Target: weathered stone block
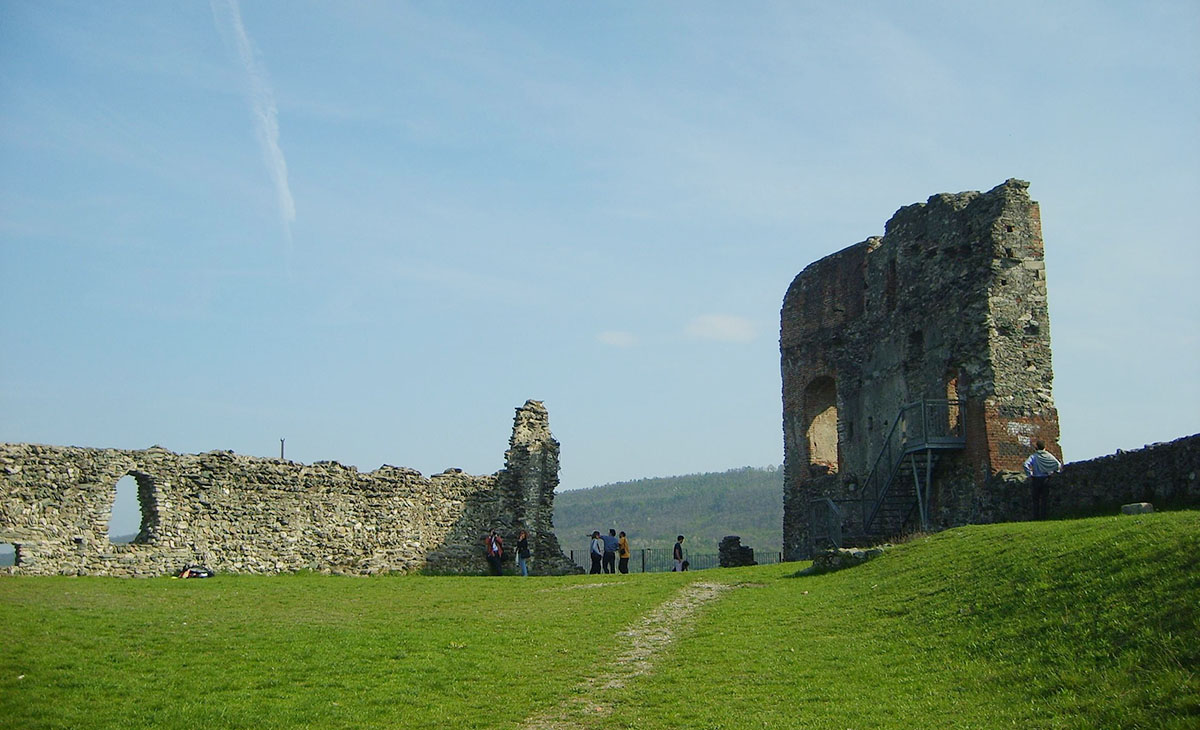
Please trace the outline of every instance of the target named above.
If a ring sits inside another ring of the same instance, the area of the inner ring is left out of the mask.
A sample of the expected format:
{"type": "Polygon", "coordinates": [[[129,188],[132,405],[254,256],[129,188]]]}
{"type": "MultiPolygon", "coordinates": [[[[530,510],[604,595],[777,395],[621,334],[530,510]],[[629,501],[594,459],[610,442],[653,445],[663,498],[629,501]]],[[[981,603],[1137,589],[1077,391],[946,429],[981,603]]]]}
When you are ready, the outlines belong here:
{"type": "Polygon", "coordinates": [[[1135,503],[1123,505],[1121,509],[1122,514],[1131,515],[1151,513],[1155,512],[1152,504],[1147,502],[1141,502],[1139,503],[1135,503]]]}

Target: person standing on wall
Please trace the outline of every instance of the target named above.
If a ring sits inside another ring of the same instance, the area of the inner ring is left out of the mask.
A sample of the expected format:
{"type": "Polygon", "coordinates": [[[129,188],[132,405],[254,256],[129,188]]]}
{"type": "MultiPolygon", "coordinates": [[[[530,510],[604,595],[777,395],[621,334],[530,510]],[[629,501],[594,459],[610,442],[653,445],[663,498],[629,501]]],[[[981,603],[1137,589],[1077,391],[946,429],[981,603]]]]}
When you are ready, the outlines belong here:
{"type": "Polygon", "coordinates": [[[1051,475],[1060,471],[1062,466],[1058,459],[1047,450],[1043,441],[1039,440],[1035,443],[1037,449],[1024,463],[1024,470],[1029,479],[1031,490],[1033,520],[1040,520],[1045,519],[1047,511],[1048,489],[1048,480],[1051,475]]]}
{"type": "Polygon", "coordinates": [[[615,568],[616,554],[619,544],[615,529],[610,529],[608,535],[603,536],[604,549],[603,558],[603,572],[607,574],[612,574],[616,572],[615,568]]]}
{"type": "Polygon", "coordinates": [[[492,575],[502,575],[502,571],[503,541],[495,529],[491,530],[485,543],[486,555],[492,575]]]}
{"type": "Polygon", "coordinates": [[[600,532],[597,530],[592,533],[590,548],[591,567],[588,574],[597,574],[601,573],[601,567],[604,549],[604,544],[600,536],[600,532]]]}
{"type": "Polygon", "coordinates": [[[618,547],[618,569],[621,574],[628,574],[628,567],[630,555],[630,551],[628,542],[625,531],[619,532],[618,547]]]}
{"type": "Polygon", "coordinates": [[[683,570],[684,557],[682,545],[684,541],[684,535],[679,535],[673,549],[673,559],[674,563],[673,568],[673,572],[682,572],[683,570]]]}
{"type": "Polygon", "coordinates": [[[528,543],[528,534],[526,530],[522,529],[518,534],[517,551],[517,561],[522,577],[528,577],[529,573],[529,563],[531,555],[528,543]]]}

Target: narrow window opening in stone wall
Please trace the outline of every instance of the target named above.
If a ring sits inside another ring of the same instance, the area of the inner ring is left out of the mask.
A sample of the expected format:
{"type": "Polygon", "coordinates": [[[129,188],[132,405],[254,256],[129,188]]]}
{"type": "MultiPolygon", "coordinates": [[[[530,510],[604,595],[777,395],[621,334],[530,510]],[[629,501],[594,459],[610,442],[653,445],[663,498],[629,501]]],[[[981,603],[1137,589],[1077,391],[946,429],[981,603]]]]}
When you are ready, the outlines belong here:
{"type": "Polygon", "coordinates": [[[1005,228],[1006,228],[1006,232],[1011,233],[1014,231],[1014,227],[1011,225],[1006,225],[1005,228]]]}
{"type": "Polygon", "coordinates": [[[807,435],[809,463],[814,471],[837,472],[839,468],[839,446],[836,383],[832,377],[819,377],[811,382],[805,391],[804,410],[808,425],[805,431],[807,435]]]}
{"type": "Polygon", "coordinates": [[[10,543],[0,543],[0,567],[15,566],[19,561],[19,550],[17,545],[10,543]]]}
{"type": "Polygon", "coordinates": [[[1005,254],[1007,258],[1015,258],[1013,249],[1011,248],[1005,248],[1005,254]]]}
{"type": "Polygon", "coordinates": [[[961,417],[960,408],[957,403],[959,396],[960,375],[957,368],[951,368],[946,374],[946,398],[948,402],[948,419],[947,426],[951,436],[961,435],[961,417]]]}
{"type": "Polygon", "coordinates": [[[896,261],[893,259],[888,262],[885,281],[885,306],[888,311],[893,311],[896,306],[896,297],[898,285],[897,278],[896,261]]]}
{"type": "Polygon", "coordinates": [[[144,475],[130,473],[119,479],[116,485],[115,496],[108,526],[108,536],[110,541],[115,544],[138,542],[142,532],[152,521],[153,512],[152,507],[148,502],[152,483],[151,479],[144,475]]]}
{"type": "Polygon", "coordinates": [[[922,330],[916,330],[909,334],[906,360],[912,365],[918,364],[924,358],[924,339],[922,330]]]}

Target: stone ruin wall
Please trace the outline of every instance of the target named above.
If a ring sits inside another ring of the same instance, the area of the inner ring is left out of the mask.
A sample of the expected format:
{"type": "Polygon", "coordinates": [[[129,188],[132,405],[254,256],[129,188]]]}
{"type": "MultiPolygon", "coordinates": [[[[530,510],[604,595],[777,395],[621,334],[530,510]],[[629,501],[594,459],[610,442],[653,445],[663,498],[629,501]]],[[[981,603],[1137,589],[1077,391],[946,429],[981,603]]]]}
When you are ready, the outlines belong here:
{"type": "MultiPolygon", "coordinates": [[[[884,236],[870,238],[815,262],[794,278],[781,309],[781,355],[785,449],[785,552],[799,557],[808,538],[807,503],[822,496],[848,504],[847,525],[853,534],[858,486],[868,475],[902,407],[924,399],[963,399],[964,405],[950,414],[964,429],[968,446],[942,467],[958,472],[959,489],[973,490],[999,471],[1019,469],[1034,439],[1043,439],[1059,456],[1057,412],[1054,407],[1043,245],[1038,204],[1029,198],[1025,181],[1009,180],[986,193],[940,194],[898,210],[886,224],[884,236]]],[[[932,497],[939,509],[954,502],[950,493],[932,497]]],[[[955,513],[948,516],[949,524],[963,524],[967,515],[955,513]]]]}
{"type": "MultiPolygon", "coordinates": [[[[1020,470],[1038,439],[1061,459],[1057,410],[1054,406],[1044,253],[1039,205],[1028,197],[1028,183],[1011,179],[990,191],[934,195],[925,203],[901,207],[886,225],[884,236],[870,238],[811,264],[794,279],[782,303],[780,340],[785,450],[784,552],[791,559],[808,556],[810,500],[823,497],[839,502],[845,511],[842,529],[849,542],[867,543],[879,540],[861,534],[862,518],[859,485],[866,479],[902,406],[925,399],[961,399],[964,404],[947,415],[963,427],[967,447],[942,457],[929,498],[931,529],[1026,518],[1030,498],[1020,470]]],[[[1132,456],[1096,467],[1069,466],[1051,503],[1051,513],[1108,506],[1143,488],[1145,479],[1129,482],[1103,475],[1121,472],[1132,456]]],[[[1191,457],[1173,460],[1170,495],[1196,503],[1195,448],[1182,450],[1191,457]]]]}
{"type": "Polygon", "coordinates": [[[518,528],[529,530],[536,569],[543,574],[576,571],[559,547],[552,528],[553,492],[558,483],[558,444],[550,433],[546,408],[533,400],[517,410],[505,468],[494,475],[474,476],[455,469],[426,478],[415,470],[385,465],[367,474],[332,461],[306,465],[287,460],[247,457],[219,450],[202,454],[177,454],[158,447],[145,450],[100,449],[19,444],[0,444],[0,541],[15,545],[18,563],[8,571],[17,574],[153,576],[175,573],[191,563],[230,573],[274,573],[304,570],[345,574],[372,574],[398,571],[481,572],[486,569],[481,540],[494,528],[514,547],[518,528]],[[128,474],[136,479],[142,514],[141,529],[132,544],[112,544],[107,535],[118,480],[128,474]]]}
{"type": "MultiPolygon", "coordinates": [[[[1062,472],[1050,479],[1047,512],[1049,519],[1119,513],[1121,505],[1138,502],[1150,502],[1158,509],[1200,506],[1200,433],[1172,441],[1150,445],[1138,450],[1123,451],[1085,461],[1066,463],[1062,472]]],[[[941,478],[936,508],[931,511],[931,524],[936,529],[968,524],[981,524],[1032,519],[1030,486],[1022,471],[1000,471],[979,486],[950,472],[941,478]]]]}

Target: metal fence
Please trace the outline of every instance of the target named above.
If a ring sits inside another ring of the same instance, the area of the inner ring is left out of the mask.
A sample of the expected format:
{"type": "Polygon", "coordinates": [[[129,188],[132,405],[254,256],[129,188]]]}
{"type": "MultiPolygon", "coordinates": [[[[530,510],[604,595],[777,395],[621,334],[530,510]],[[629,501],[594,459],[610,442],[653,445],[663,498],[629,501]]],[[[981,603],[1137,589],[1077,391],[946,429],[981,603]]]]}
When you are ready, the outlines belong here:
{"type": "MultiPolygon", "coordinates": [[[[642,548],[630,550],[631,555],[628,568],[630,573],[670,572],[674,569],[673,548],[642,548]]],[[[684,549],[684,558],[688,563],[688,570],[699,570],[720,567],[719,554],[715,552],[710,553],[694,552],[684,549]]],[[[568,549],[567,554],[572,561],[587,571],[591,569],[590,548],[568,549]]],[[[782,553],[774,551],[755,551],[754,558],[758,564],[773,564],[782,562],[782,553]]]]}

